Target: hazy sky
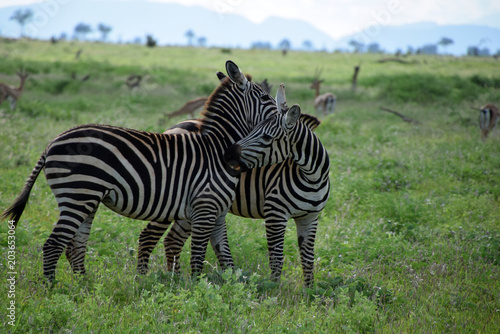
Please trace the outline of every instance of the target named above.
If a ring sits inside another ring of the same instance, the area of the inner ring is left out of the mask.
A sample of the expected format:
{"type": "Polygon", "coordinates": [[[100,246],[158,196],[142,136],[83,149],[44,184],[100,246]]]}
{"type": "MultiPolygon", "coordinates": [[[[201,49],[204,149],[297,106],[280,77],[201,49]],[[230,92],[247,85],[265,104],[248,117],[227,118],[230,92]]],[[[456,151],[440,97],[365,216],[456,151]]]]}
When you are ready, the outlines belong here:
{"type": "MultiPolygon", "coordinates": [[[[308,22],[335,38],[360,31],[378,25],[396,25],[426,21],[441,24],[481,24],[500,28],[500,0],[352,0],[240,0],[142,0],[169,3],[177,3],[187,5],[196,5],[215,10],[221,13],[239,14],[254,22],[260,22],[271,16],[286,18],[301,19],[308,22]]],[[[0,0],[0,7],[43,2],[40,0],[0,0]]],[[[80,0],[48,0],[62,4],[80,0]]],[[[113,0],[119,2],[132,0],[113,0]]]]}

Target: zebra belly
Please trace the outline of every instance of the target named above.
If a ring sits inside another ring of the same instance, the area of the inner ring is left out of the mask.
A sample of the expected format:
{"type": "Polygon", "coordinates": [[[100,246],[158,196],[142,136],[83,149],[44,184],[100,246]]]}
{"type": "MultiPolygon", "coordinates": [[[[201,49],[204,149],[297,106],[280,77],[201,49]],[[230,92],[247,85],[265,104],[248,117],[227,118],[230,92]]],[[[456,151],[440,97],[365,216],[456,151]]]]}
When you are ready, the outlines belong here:
{"type": "Polygon", "coordinates": [[[236,197],[231,206],[229,212],[236,215],[247,218],[265,219],[271,216],[281,215],[285,219],[300,217],[312,212],[319,212],[325,207],[329,194],[329,184],[327,180],[323,185],[313,187],[305,182],[298,179],[292,169],[285,164],[274,165],[253,169],[240,175],[240,181],[236,189],[236,197]]]}

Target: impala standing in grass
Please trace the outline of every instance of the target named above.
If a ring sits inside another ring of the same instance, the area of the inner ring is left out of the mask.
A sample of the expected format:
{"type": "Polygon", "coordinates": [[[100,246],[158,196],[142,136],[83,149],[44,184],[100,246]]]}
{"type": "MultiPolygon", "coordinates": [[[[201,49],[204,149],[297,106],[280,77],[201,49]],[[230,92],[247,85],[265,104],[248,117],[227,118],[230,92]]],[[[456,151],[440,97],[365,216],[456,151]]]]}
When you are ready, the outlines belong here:
{"type": "Polygon", "coordinates": [[[0,106],[5,100],[9,100],[9,104],[11,111],[16,109],[17,102],[23,93],[25,82],[29,74],[23,71],[19,72],[16,72],[20,79],[20,83],[18,87],[15,87],[1,83],[0,84],[0,106]]]}
{"type": "Polygon", "coordinates": [[[315,74],[312,82],[310,88],[315,90],[314,106],[317,112],[322,113],[326,115],[333,113],[335,108],[336,102],[336,97],[333,93],[329,93],[320,94],[320,85],[324,81],[320,79],[321,70],[315,72],[315,74]]]}

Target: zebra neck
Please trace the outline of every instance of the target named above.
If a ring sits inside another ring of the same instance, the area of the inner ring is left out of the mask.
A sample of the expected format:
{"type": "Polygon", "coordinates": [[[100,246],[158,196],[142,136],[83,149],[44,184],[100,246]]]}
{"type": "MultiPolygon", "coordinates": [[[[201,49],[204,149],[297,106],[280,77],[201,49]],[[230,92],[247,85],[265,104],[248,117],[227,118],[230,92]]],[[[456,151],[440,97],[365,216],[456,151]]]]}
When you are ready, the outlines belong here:
{"type": "Polygon", "coordinates": [[[329,177],[329,159],[327,151],[316,136],[310,130],[307,137],[297,143],[295,148],[293,157],[294,161],[299,167],[300,175],[310,183],[313,184],[317,183],[329,177]]]}
{"type": "Polygon", "coordinates": [[[223,152],[233,143],[239,140],[245,136],[245,132],[235,126],[232,126],[223,122],[205,122],[202,134],[209,142],[218,144],[216,146],[223,150],[223,152]]]}
{"type": "Polygon", "coordinates": [[[212,136],[215,135],[219,140],[223,139],[228,142],[233,143],[246,136],[250,131],[246,124],[247,115],[243,97],[241,93],[234,86],[229,78],[225,78],[221,83],[217,89],[211,94],[206,103],[206,107],[202,112],[203,117],[201,121],[200,129],[202,133],[212,136]]]}

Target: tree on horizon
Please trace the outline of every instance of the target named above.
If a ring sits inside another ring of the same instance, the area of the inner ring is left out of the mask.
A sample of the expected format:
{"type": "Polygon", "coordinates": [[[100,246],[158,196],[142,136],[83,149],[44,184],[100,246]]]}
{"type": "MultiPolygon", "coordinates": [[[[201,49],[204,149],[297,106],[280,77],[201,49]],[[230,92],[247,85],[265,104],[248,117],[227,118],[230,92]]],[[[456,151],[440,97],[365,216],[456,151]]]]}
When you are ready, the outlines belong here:
{"type": "Polygon", "coordinates": [[[102,23],[101,22],[98,26],[98,30],[101,32],[102,36],[102,41],[104,41],[106,40],[108,35],[112,29],[112,27],[110,26],[108,26],[102,23]]]}
{"type": "Polygon", "coordinates": [[[19,9],[20,10],[16,10],[10,18],[10,20],[14,20],[18,22],[20,24],[21,28],[21,37],[25,36],[23,35],[25,25],[32,20],[34,14],[32,10],[31,9],[27,9],[23,10],[19,9]]]}
{"type": "Polygon", "coordinates": [[[439,40],[438,45],[443,46],[445,50],[445,54],[447,46],[453,44],[454,42],[453,40],[447,37],[442,37],[440,41],[439,40]]]}
{"type": "Polygon", "coordinates": [[[287,51],[291,48],[291,42],[286,38],[285,37],[278,45],[279,49],[286,52],[287,51]]]}
{"type": "Polygon", "coordinates": [[[187,37],[188,41],[188,45],[190,46],[192,45],[192,41],[195,35],[193,31],[192,30],[188,30],[187,32],[186,30],[185,36],[187,37]]]}
{"type": "Polygon", "coordinates": [[[310,40],[304,40],[302,44],[303,49],[306,51],[312,51],[314,49],[313,44],[310,40]]]}
{"type": "Polygon", "coordinates": [[[205,47],[207,42],[207,38],[202,36],[198,38],[197,41],[198,45],[201,47],[205,47]]]}
{"type": "Polygon", "coordinates": [[[75,35],[77,36],[81,36],[84,41],[85,39],[87,34],[93,31],[90,25],[82,22],[82,23],[77,24],[74,29],[75,35]]]}
{"type": "Polygon", "coordinates": [[[351,40],[350,42],[349,40],[349,45],[353,47],[355,52],[357,53],[361,53],[362,52],[364,48],[364,44],[355,40],[351,40]]]}

